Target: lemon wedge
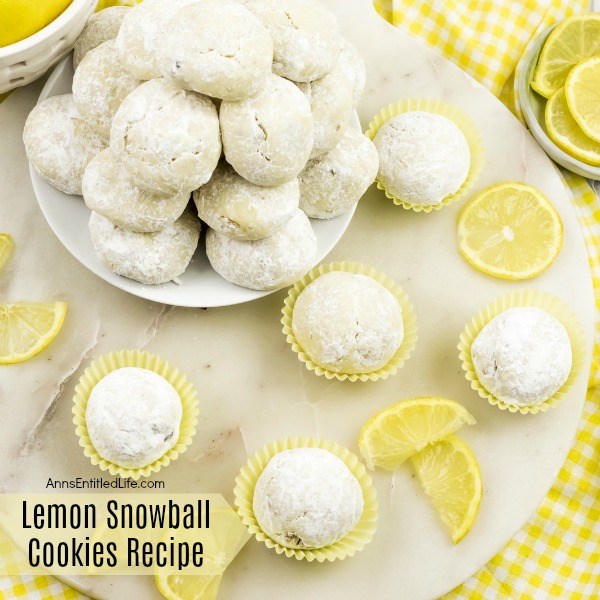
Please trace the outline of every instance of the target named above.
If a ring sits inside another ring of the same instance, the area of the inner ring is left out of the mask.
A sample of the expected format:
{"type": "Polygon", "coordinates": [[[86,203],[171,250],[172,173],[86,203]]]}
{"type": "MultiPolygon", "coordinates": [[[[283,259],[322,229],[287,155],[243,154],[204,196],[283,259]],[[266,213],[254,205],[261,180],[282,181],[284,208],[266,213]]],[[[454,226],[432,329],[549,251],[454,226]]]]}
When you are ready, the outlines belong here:
{"type": "Polygon", "coordinates": [[[559,214],[547,198],[535,188],[518,182],[506,182],[486,189],[476,196],[463,208],[458,221],[458,243],[460,251],[469,263],[482,272],[506,279],[517,280],[530,278],[540,274],[550,266],[560,251],[563,239],[563,227],[559,214]]]}
{"type": "Polygon", "coordinates": [[[390,471],[396,469],[410,456],[420,451],[428,445],[437,441],[456,431],[465,424],[475,424],[475,419],[461,404],[445,398],[437,397],[419,397],[396,404],[374,415],[362,428],[359,439],[359,449],[367,465],[371,469],[377,466],[390,471]]]}
{"type": "Polygon", "coordinates": [[[587,14],[566,19],[551,32],[541,52],[531,86],[544,97],[549,98],[564,85],[572,68],[584,60],[593,56],[600,55],[600,14],[587,14]]]}
{"type": "Polygon", "coordinates": [[[573,117],[568,107],[564,88],[560,88],[547,102],[545,112],[545,120],[547,132],[556,145],[573,157],[593,166],[600,166],[600,143],[586,136],[573,117]]]}
{"type": "MultiPolygon", "coordinates": [[[[155,574],[155,582],[162,595],[168,600],[214,600],[217,596],[223,574],[230,563],[249,539],[250,535],[235,511],[231,507],[224,505],[211,509],[211,527],[202,533],[203,555],[202,575],[194,573],[186,574],[179,571],[171,571],[167,568],[159,569],[155,574]]],[[[191,544],[197,540],[197,532],[193,530],[173,530],[169,533],[177,542],[186,541],[191,544]]]]}
{"type": "Polygon", "coordinates": [[[24,39],[39,31],[57,18],[71,4],[71,0],[45,0],[41,2],[33,2],[29,0],[0,0],[0,48],[9,45],[24,39]]]}
{"type": "Polygon", "coordinates": [[[480,468],[471,448],[464,442],[455,436],[450,436],[427,447],[411,457],[411,462],[426,494],[430,499],[451,535],[454,543],[460,542],[470,530],[477,516],[482,496],[482,485],[480,468]]]}
{"type": "Polygon", "coordinates": [[[581,63],[570,72],[565,85],[566,100],[570,111],[574,119],[588,137],[595,141],[600,143],[600,56],[596,56],[581,63]]]}
{"type": "Polygon", "coordinates": [[[14,248],[14,242],[12,236],[9,234],[4,233],[0,233],[0,271],[4,267],[12,253],[14,248]]]}
{"type": "Polygon", "coordinates": [[[61,329],[66,314],[67,306],[66,302],[44,303],[22,302],[13,304],[0,304],[0,364],[12,364],[24,361],[38,353],[51,343],[61,329]]]}
{"type": "Polygon", "coordinates": [[[155,575],[155,581],[159,591],[167,600],[216,600],[222,577],[222,575],[183,575],[180,573],[167,573],[162,570],[155,575]]]}

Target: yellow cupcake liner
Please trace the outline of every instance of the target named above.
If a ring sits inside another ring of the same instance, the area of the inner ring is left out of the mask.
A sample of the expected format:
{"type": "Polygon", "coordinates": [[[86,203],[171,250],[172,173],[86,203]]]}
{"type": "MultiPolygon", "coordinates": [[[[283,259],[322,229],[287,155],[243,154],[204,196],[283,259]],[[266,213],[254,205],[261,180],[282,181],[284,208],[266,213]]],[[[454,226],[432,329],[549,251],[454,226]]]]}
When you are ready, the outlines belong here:
{"type": "Polygon", "coordinates": [[[555,406],[577,379],[585,360],[585,336],[582,328],[578,320],[568,305],[561,299],[548,293],[532,290],[524,290],[510,293],[496,299],[474,316],[460,336],[459,355],[466,378],[471,384],[472,389],[478,392],[479,396],[500,409],[523,414],[545,412],[550,408],[555,406]],[[550,398],[542,403],[529,405],[521,405],[511,404],[497,398],[485,389],[483,385],[478,380],[472,360],[471,349],[474,340],[485,326],[494,318],[503,312],[514,307],[536,307],[544,310],[560,321],[566,330],[571,344],[572,354],[572,368],[566,381],[560,389],[550,398]]]}
{"type": "Polygon", "coordinates": [[[470,191],[483,170],[484,158],[484,150],[480,135],[473,122],[457,107],[437,99],[427,98],[412,98],[400,100],[383,108],[378,114],[374,116],[365,134],[372,141],[381,127],[392,118],[403,113],[415,111],[422,111],[439,114],[450,119],[459,127],[466,139],[470,150],[470,168],[466,179],[458,191],[444,198],[438,205],[416,205],[397,197],[390,193],[382,183],[377,179],[377,186],[390,199],[397,205],[409,210],[428,213],[434,210],[439,210],[462,198],[470,191]]]}
{"type": "Polygon", "coordinates": [[[376,381],[380,379],[385,380],[396,373],[410,356],[416,345],[418,334],[418,326],[414,307],[408,296],[400,286],[393,279],[371,267],[360,263],[344,261],[320,265],[314,268],[290,288],[282,312],[283,316],[281,320],[284,335],[301,362],[305,364],[306,368],[317,375],[332,379],[355,381],[376,381]],[[321,366],[314,362],[301,346],[294,334],[292,326],[292,317],[295,304],[298,297],[303,290],[320,276],[331,271],[341,271],[368,276],[382,285],[392,293],[401,305],[404,329],[404,337],[402,343],[390,361],[383,367],[373,372],[348,374],[336,372],[321,366]]]}
{"type": "Polygon", "coordinates": [[[302,560],[324,562],[344,559],[353,556],[364,548],[372,539],[377,528],[378,512],[377,495],[370,476],[356,455],[346,448],[333,442],[309,437],[296,437],[275,441],[265,446],[253,456],[241,470],[235,481],[234,502],[241,520],[255,538],[280,554],[302,560]],[[345,537],[333,544],[319,549],[294,549],[283,546],[272,539],[260,528],[253,511],[253,500],[256,483],[267,464],[275,455],[285,450],[299,448],[319,448],[329,451],[343,461],[360,484],[363,494],[364,508],[359,522],[345,537]]]}
{"type": "Polygon", "coordinates": [[[76,426],[76,434],[79,438],[79,443],[84,449],[84,455],[90,458],[93,465],[98,465],[102,471],[109,471],[111,475],[119,475],[124,478],[137,479],[150,476],[177,459],[191,443],[196,431],[199,410],[197,396],[193,385],[183,373],[158,356],[140,350],[118,350],[101,356],[90,364],[81,377],[75,389],[74,404],[72,410],[74,415],[73,422],[76,426]],[[85,417],[88,400],[93,387],[104,377],[111,372],[124,367],[138,367],[155,372],[168,381],[175,389],[179,395],[182,403],[182,416],[178,441],[172,448],[161,457],[147,466],[135,469],[122,467],[106,460],[100,456],[90,440],[85,417]]]}

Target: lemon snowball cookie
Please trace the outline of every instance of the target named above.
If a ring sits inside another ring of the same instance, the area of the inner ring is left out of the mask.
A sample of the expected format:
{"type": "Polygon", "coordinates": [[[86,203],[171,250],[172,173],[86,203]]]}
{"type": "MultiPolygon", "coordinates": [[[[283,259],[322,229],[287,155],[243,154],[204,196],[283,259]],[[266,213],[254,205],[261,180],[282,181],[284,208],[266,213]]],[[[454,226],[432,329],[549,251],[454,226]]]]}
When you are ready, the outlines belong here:
{"type": "Polygon", "coordinates": [[[91,442],[101,457],[110,462],[125,468],[142,468],[152,463],[161,457],[177,443],[182,415],[182,406],[180,397],[171,384],[158,374],[146,369],[131,367],[125,367],[111,372],[101,379],[92,389],[86,408],[85,419],[91,442]]]}
{"type": "Polygon", "coordinates": [[[41,177],[57,189],[68,194],[81,194],[83,173],[89,161],[106,148],[108,141],[83,120],[75,106],[72,94],[50,97],[39,103],[30,113],[25,123],[23,137],[27,157],[41,177]]]}
{"type": "Polygon", "coordinates": [[[364,60],[356,48],[346,38],[341,39],[340,53],[337,66],[346,76],[352,84],[353,92],[353,105],[357,106],[364,92],[366,85],[366,66],[364,60]]]}
{"type": "Polygon", "coordinates": [[[129,231],[118,227],[100,214],[93,212],[90,218],[89,226],[93,247],[112,272],[145,284],[159,284],[174,280],[185,271],[197,247],[200,229],[200,223],[196,217],[186,212],[174,223],[155,233],[141,233],[129,231]]]}
{"type": "Polygon", "coordinates": [[[247,241],[257,240],[272,235],[285,225],[298,209],[300,193],[298,179],[273,187],[262,187],[254,185],[241,177],[226,163],[222,162],[217,168],[209,182],[194,192],[194,199],[200,218],[212,228],[227,236],[238,240],[247,241]]]}
{"type": "Polygon", "coordinates": [[[330,150],[339,142],[349,125],[353,112],[354,103],[352,82],[341,69],[335,68],[320,79],[307,83],[299,83],[298,86],[309,100],[314,123],[314,143],[310,158],[314,158],[330,150]]]}
{"type": "Polygon", "coordinates": [[[458,191],[466,179],[470,168],[470,152],[468,143],[460,129],[451,119],[438,114],[421,111],[413,111],[397,115],[381,126],[373,141],[378,151],[380,164],[378,179],[388,192],[399,199],[414,205],[424,206],[440,204],[446,197],[458,191]]]}
{"type": "Polygon", "coordinates": [[[123,21],[116,38],[116,48],[125,67],[139,80],[149,80],[160,76],[160,71],[157,60],[157,52],[169,22],[177,13],[182,8],[198,0],[145,0],[129,10],[123,21]]]}
{"type": "Polygon", "coordinates": [[[208,181],[217,165],[221,152],[218,115],[214,104],[204,96],[182,90],[160,78],[143,83],[123,101],[113,120],[110,138],[111,148],[123,162],[135,185],[151,192],[166,193],[192,191],[208,181]]]}
{"type": "Polygon", "coordinates": [[[312,266],[316,257],[317,241],[309,220],[301,210],[297,209],[293,217],[273,235],[256,241],[241,241],[232,239],[212,229],[208,231],[206,239],[206,251],[212,267],[227,281],[253,290],[270,290],[280,288],[292,283],[304,275],[312,266]]]}
{"type": "Polygon", "coordinates": [[[304,167],[311,153],[314,140],[314,130],[310,104],[305,95],[291,82],[275,75],[269,75],[261,92],[252,98],[236,102],[223,101],[220,108],[220,120],[223,144],[226,159],[243,178],[257,185],[264,186],[277,186],[295,178],[304,167]]]}
{"type": "Polygon", "coordinates": [[[271,34],[274,44],[274,52],[273,73],[297,82],[310,82],[323,76],[335,66],[339,55],[340,37],[337,31],[337,22],[334,15],[326,8],[314,0],[241,0],[246,7],[254,12],[271,34]]]}
{"type": "Polygon", "coordinates": [[[165,34],[160,43],[158,63],[163,76],[183,88],[226,100],[242,100],[259,92],[271,71],[273,56],[273,44],[270,34],[256,17],[243,6],[233,0],[198,0],[197,2],[181,9],[169,23],[165,34]]]}
{"type": "Polygon", "coordinates": [[[131,231],[147,233],[159,231],[179,218],[189,202],[189,193],[182,193],[167,195],[153,194],[135,186],[111,149],[107,148],[93,159],[88,165],[84,173],[82,188],[85,203],[91,210],[101,214],[117,226],[131,231]]]}
{"type": "Polygon", "coordinates": [[[287,548],[321,548],[331,545],[345,537],[359,523],[364,507],[364,501],[361,486],[344,462],[332,453],[318,448],[299,448],[280,452],[269,461],[256,482],[253,500],[253,511],[259,525],[266,535],[287,548]]]}
{"type": "Polygon", "coordinates": [[[474,368],[479,381],[485,389],[499,399],[509,404],[527,406],[541,403],[552,397],[563,385],[567,379],[572,367],[572,350],[569,337],[563,325],[554,317],[545,311],[534,307],[511,308],[491,320],[481,331],[472,344],[471,351],[474,368]]]}
{"type": "Polygon", "coordinates": [[[86,24],[82,32],[77,39],[74,46],[73,57],[73,68],[76,69],[85,55],[91,50],[105,42],[116,38],[124,18],[130,7],[122,6],[112,6],[95,13],[86,24]]]}
{"type": "Polygon", "coordinates": [[[300,346],[316,364],[335,372],[349,374],[373,372],[385,366],[394,355],[402,343],[404,336],[402,309],[393,294],[382,285],[368,276],[333,270],[320,276],[306,287],[298,296],[292,313],[292,329],[300,346]]]}
{"type": "Polygon", "coordinates": [[[123,68],[113,40],[109,40],[87,53],[75,73],[73,79],[73,99],[78,110],[88,123],[102,135],[108,138],[113,118],[126,96],[138,87],[139,83],[130,73],[123,68]]]}
{"type": "Polygon", "coordinates": [[[306,167],[299,176],[300,188],[300,207],[310,218],[327,219],[337,216],[351,209],[359,200],[376,177],[379,165],[377,152],[372,142],[359,131],[349,127],[339,143],[329,152],[309,161],[306,167]]]}

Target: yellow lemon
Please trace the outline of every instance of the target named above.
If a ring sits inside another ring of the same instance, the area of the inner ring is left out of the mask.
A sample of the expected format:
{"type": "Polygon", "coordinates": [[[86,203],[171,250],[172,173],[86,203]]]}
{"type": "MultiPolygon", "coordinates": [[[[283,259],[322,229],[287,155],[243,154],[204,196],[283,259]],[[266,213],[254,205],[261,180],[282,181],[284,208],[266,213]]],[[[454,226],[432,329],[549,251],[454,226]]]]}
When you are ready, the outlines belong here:
{"type": "Polygon", "coordinates": [[[586,135],[573,117],[568,107],[565,91],[562,87],[547,101],[545,112],[545,120],[547,132],[556,145],[575,158],[594,166],[600,166],[600,143],[593,140],[586,135]]]}
{"type": "Polygon", "coordinates": [[[359,439],[359,449],[368,467],[372,469],[377,466],[390,471],[396,469],[410,456],[420,451],[428,445],[437,441],[456,431],[465,424],[475,424],[475,419],[461,404],[445,398],[435,397],[420,397],[398,403],[374,415],[362,428],[359,439]]]}
{"type": "Polygon", "coordinates": [[[552,31],[545,43],[539,58],[532,84],[533,89],[548,99],[559,89],[563,86],[572,68],[589,57],[600,55],[600,14],[591,14],[573,17],[563,21],[552,31]]]}
{"type": "MultiPolygon", "coordinates": [[[[203,546],[204,561],[201,568],[204,573],[200,574],[192,573],[188,574],[163,568],[158,570],[155,575],[155,579],[158,589],[167,600],[214,600],[217,596],[223,574],[230,563],[249,539],[250,535],[237,514],[232,508],[226,505],[214,507],[211,513],[211,526],[203,532],[201,539],[203,546]]],[[[192,543],[197,540],[197,533],[193,530],[173,530],[168,534],[173,536],[177,542],[185,541],[192,543]]]]}
{"type": "Polygon", "coordinates": [[[186,575],[179,573],[168,573],[163,570],[155,575],[155,582],[161,594],[168,600],[216,600],[220,584],[222,579],[222,575],[186,575]]]}
{"type": "Polygon", "coordinates": [[[571,71],[565,85],[566,100],[571,114],[586,135],[596,142],[600,142],[600,56],[596,56],[581,63],[571,71]]]}
{"type": "Polygon", "coordinates": [[[26,38],[39,31],[53,21],[71,4],[71,0],[0,0],[0,47],[9,45],[26,38]]]}
{"type": "Polygon", "coordinates": [[[488,188],[476,196],[463,208],[458,221],[458,242],[460,251],[469,263],[481,271],[502,278],[516,280],[534,277],[548,268],[556,258],[562,246],[563,228],[561,219],[553,205],[536,188],[517,182],[506,182],[488,188]]]}
{"type": "Polygon", "coordinates": [[[0,233],[0,271],[4,267],[12,253],[14,248],[14,242],[12,236],[9,234],[4,233],[0,233]]]}
{"type": "Polygon", "coordinates": [[[429,497],[451,535],[454,543],[460,542],[470,530],[476,518],[482,497],[482,483],[479,465],[470,447],[454,435],[426,447],[420,452],[411,457],[412,464],[425,492],[429,497]]]}
{"type": "Polygon", "coordinates": [[[35,355],[51,343],[61,329],[66,314],[67,306],[66,302],[44,303],[21,302],[13,304],[0,304],[0,364],[11,364],[21,362],[35,355]]]}

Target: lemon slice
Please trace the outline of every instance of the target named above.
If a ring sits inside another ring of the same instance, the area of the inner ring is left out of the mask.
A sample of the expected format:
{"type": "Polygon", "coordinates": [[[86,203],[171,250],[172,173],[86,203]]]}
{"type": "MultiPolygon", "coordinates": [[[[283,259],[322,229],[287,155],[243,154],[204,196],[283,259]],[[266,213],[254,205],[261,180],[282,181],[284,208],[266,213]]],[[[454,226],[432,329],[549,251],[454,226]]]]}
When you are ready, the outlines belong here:
{"type": "Polygon", "coordinates": [[[71,4],[71,0],[45,0],[41,2],[33,2],[29,0],[1,0],[0,5],[0,47],[6,46],[29,37],[40,30],[53,21],[71,4]]]}
{"type": "Polygon", "coordinates": [[[545,112],[545,121],[548,134],[557,146],[572,156],[590,165],[600,166],[600,143],[593,140],[585,135],[583,131],[570,113],[567,103],[564,88],[560,88],[547,102],[545,112]]]}
{"type": "Polygon", "coordinates": [[[563,86],[572,68],[583,60],[600,54],[600,14],[589,14],[582,16],[577,16],[565,20],[554,29],[547,39],[541,52],[531,86],[544,97],[549,98],[559,89],[563,86]]]}
{"type": "Polygon", "coordinates": [[[67,306],[66,302],[57,302],[50,304],[26,302],[21,302],[14,304],[0,304],[0,364],[11,364],[21,362],[37,354],[49,344],[56,336],[60,330],[66,314],[67,306]]]}
{"type": "Polygon", "coordinates": [[[537,276],[551,265],[562,247],[563,235],[562,221],[552,204],[536,188],[517,182],[506,182],[486,189],[476,196],[463,208],[458,221],[458,242],[460,251],[469,263],[484,273],[511,280],[525,279],[537,276]]]}
{"type": "Polygon", "coordinates": [[[359,439],[359,449],[367,465],[371,469],[377,466],[390,471],[399,467],[407,458],[440,439],[456,431],[466,423],[470,425],[475,424],[475,419],[463,406],[454,401],[439,397],[420,397],[398,403],[374,415],[362,428],[359,439]]]}
{"type": "Polygon", "coordinates": [[[565,85],[566,100],[571,114],[586,135],[596,142],[600,142],[600,56],[596,56],[581,63],[570,72],[565,85]]]}
{"type": "Polygon", "coordinates": [[[222,577],[222,575],[183,575],[179,573],[168,574],[162,571],[155,575],[155,581],[159,591],[168,600],[216,600],[222,577]]]}
{"type": "Polygon", "coordinates": [[[11,255],[14,248],[14,242],[12,236],[9,234],[4,233],[0,233],[0,271],[2,270],[11,255]]]}
{"type": "Polygon", "coordinates": [[[482,497],[482,485],[480,468],[471,448],[457,437],[452,435],[431,445],[411,457],[412,464],[425,492],[429,497],[451,535],[454,543],[460,542],[470,530],[476,518],[482,497]]]}

